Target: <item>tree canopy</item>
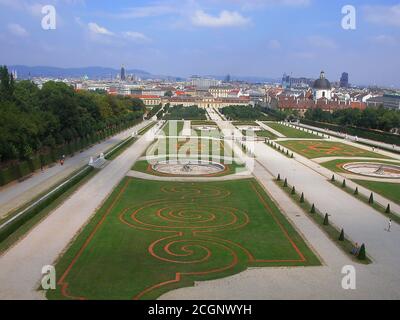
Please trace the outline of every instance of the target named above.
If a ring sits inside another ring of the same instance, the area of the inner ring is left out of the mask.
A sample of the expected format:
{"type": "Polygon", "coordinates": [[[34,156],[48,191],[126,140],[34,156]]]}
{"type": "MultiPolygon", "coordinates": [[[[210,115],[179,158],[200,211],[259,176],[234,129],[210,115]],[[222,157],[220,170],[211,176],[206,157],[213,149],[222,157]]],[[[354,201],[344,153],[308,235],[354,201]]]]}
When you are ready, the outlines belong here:
{"type": "Polygon", "coordinates": [[[305,114],[305,119],[320,122],[325,122],[342,126],[351,126],[386,131],[390,131],[396,128],[400,128],[400,111],[385,108],[382,106],[378,108],[366,108],[365,110],[353,109],[349,108],[349,109],[338,110],[332,113],[326,112],[319,108],[308,110],[305,114]]]}
{"type": "Polygon", "coordinates": [[[128,97],[107,95],[103,93],[81,91],[77,92],[71,87],[64,83],[51,81],[45,83],[40,90],[32,81],[17,81],[16,83],[6,67],[0,67],[0,161],[19,160],[28,159],[32,154],[40,152],[52,147],[66,144],[76,140],[83,139],[90,135],[124,124],[143,116],[146,108],[141,100],[128,97]]]}
{"type": "Polygon", "coordinates": [[[253,107],[249,105],[250,106],[237,105],[233,105],[231,106],[225,107],[221,109],[221,113],[226,117],[229,119],[234,120],[262,120],[266,118],[266,116],[263,112],[262,108],[258,106],[253,107]]]}
{"type": "Polygon", "coordinates": [[[205,110],[200,108],[197,106],[192,106],[184,107],[183,105],[179,105],[179,106],[168,107],[167,109],[168,113],[165,115],[164,119],[169,120],[179,120],[183,119],[188,120],[205,120],[207,119],[205,110]]]}

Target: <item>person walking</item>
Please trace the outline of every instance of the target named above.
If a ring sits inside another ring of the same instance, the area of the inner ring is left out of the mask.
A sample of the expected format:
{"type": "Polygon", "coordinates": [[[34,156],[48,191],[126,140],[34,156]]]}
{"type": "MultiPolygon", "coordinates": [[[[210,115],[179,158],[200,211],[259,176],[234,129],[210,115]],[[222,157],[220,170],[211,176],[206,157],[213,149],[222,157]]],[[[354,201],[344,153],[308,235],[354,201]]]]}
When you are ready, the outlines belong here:
{"type": "Polygon", "coordinates": [[[356,244],[354,245],[352,250],[351,253],[356,256],[357,255],[359,250],[359,246],[358,243],[354,243],[356,244]]]}
{"type": "Polygon", "coordinates": [[[391,232],[392,219],[390,219],[388,223],[388,226],[387,231],[390,232],[391,232]]]}

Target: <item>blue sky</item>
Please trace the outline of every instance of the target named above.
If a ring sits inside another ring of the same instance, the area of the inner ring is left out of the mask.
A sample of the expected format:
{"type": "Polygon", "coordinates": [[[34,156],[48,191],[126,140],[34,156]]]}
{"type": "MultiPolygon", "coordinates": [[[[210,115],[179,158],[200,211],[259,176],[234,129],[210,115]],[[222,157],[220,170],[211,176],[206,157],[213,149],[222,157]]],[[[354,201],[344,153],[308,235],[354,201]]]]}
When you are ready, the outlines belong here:
{"type": "Polygon", "coordinates": [[[181,0],[130,1],[124,0],[105,1],[99,0],[0,0],[0,64],[50,65],[64,67],[99,66],[119,67],[122,63],[128,68],[142,69],[155,74],[186,76],[197,74],[256,76],[279,78],[284,72],[298,76],[316,77],[323,68],[329,79],[335,82],[343,71],[350,72],[350,82],[361,84],[375,84],[400,87],[400,1],[388,0],[181,0]],[[46,4],[54,5],[57,13],[57,29],[44,31],[41,26],[42,17],[41,8],[46,4]],[[343,5],[353,5],[356,10],[356,30],[344,30],[341,26],[343,5]]]}

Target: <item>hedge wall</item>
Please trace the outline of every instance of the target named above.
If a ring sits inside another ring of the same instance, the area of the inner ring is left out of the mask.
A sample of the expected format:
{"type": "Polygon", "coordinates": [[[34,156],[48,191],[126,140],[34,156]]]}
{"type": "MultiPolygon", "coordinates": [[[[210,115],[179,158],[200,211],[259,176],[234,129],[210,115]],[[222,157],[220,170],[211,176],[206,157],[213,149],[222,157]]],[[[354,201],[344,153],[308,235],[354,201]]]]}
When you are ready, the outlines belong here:
{"type": "Polygon", "coordinates": [[[16,219],[2,229],[0,229],[0,242],[4,240],[19,228],[30,219],[41,211],[48,206],[65,192],[69,189],[75,185],[88,175],[94,168],[88,165],[85,169],[71,179],[56,191],[51,194],[29,209],[16,219]]]}
{"type": "Polygon", "coordinates": [[[400,145],[400,136],[395,134],[367,129],[355,127],[334,125],[334,124],[318,122],[305,119],[300,119],[301,123],[325,129],[329,129],[333,131],[340,132],[356,136],[363,138],[382,142],[390,144],[400,145]]]}

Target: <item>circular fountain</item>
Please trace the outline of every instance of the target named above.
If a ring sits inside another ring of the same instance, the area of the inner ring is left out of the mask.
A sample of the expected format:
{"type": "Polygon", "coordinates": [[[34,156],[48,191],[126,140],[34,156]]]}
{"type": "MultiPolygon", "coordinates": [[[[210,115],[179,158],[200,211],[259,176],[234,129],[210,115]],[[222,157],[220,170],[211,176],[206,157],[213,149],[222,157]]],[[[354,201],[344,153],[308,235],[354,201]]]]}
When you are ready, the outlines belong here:
{"type": "Polygon", "coordinates": [[[360,175],[378,178],[385,178],[400,179],[400,165],[369,162],[359,162],[355,163],[348,163],[342,166],[344,170],[360,175]]]}
{"type": "Polygon", "coordinates": [[[191,176],[195,176],[210,175],[219,173],[225,171],[225,166],[221,164],[216,162],[200,160],[192,159],[182,159],[180,160],[172,160],[160,161],[152,165],[152,170],[165,174],[174,175],[191,176]]]}
{"type": "Polygon", "coordinates": [[[201,125],[203,126],[193,126],[194,130],[195,130],[203,132],[207,132],[216,131],[217,129],[217,127],[215,126],[205,125],[201,125]]]}
{"type": "Polygon", "coordinates": [[[254,132],[262,131],[262,128],[258,126],[240,126],[238,127],[241,131],[254,132]]]}

